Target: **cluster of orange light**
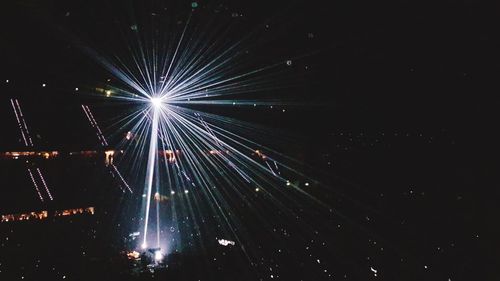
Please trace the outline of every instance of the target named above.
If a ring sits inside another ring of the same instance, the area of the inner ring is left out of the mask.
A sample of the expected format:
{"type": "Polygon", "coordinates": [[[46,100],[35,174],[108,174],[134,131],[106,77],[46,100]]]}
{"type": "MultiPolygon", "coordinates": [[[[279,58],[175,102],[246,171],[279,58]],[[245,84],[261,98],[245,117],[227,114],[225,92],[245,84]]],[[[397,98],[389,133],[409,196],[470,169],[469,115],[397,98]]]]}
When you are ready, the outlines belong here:
{"type": "Polygon", "coordinates": [[[263,159],[265,159],[268,157],[266,156],[259,150],[255,150],[255,154],[259,157],[263,159]]]}
{"type": "Polygon", "coordinates": [[[69,209],[60,211],[56,211],[54,216],[66,216],[80,214],[85,214],[83,213],[92,214],[93,216],[94,212],[95,212],[93,207],[88,207],[86,208],[81,208],[69,209]]]}
{"type": "Polygon", "coordinates": [[[160,151],[160,153],[161,155],[166,157],[168,162],[172,163],[176,161],[176,154],[179,154],[179,150],[174,151],[172,150],[162,150],[164,151],[160,151]]]}
{"type": "Polygon", "coordinates": [[[2,215],[1,220],[1,222],[17,221],[30,220],[39,220],[44,219],[48,217],[48,212],[46,211],[42,211],[38,212],[34,212],[19,214],[12,214],[2,215]]]}
{"type": "Polygon", "coordinates": [[[20,157],[41,157],[47,159],[56,157],[60,154],[59,153],[58,151],[41,151],[37,152],[33,151],[22,151],[18,152],[8,152],[0,153],[0,157],[4,158],[13,159],[17,159],[20,157]]]}
{"type": "Polygon", "coordinates": [[[93,156],[99,153],[96,151],[79,151],[77,152],[69,152],[69,155],[73,156],[74,155],[80,155],[88,157],[93,156]]]}
{"type": "MultiPolygon", "coordinates": [[[[48,218],[48,211],[43,211],[26,213],[16,214],[7,214],[1,216],[1,222],[21,221],[30,220],[42,220],[48,218]]],[[[66,216],[80,214],[89,214],[94,215],[95,212],[94,207],[89,207],[85,208],[80,208],[70,209],[59,211],[55,211],[54,216],[66,216]]]]}
{"type": "Polygon", "coordinates": [[[127,255],[128,259],[134,260],[139,259],[140,255],[140,253],[136,251],[130,251],[132,252],[127,252],[127,255]]]}

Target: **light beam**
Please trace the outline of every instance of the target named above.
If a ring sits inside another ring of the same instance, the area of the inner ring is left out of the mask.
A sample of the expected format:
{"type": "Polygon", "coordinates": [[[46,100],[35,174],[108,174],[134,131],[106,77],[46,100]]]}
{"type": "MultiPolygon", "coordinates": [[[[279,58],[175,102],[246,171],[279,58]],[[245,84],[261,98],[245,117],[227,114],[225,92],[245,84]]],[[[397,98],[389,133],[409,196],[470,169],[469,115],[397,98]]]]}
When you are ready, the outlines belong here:
{"type": "Polygon", "coordinates": [[[158,128],[160,109],[159,107],[161,104],[160,100],[154,99],[152,97],[151,101],[154,106],[152,109],[153,115],[151,122],[151,129],[149,150],[147,167],[146,176],[146,186],[147,190],[146,207],[146,212],[144,228],[143,241],[143,245],[147,245],[147,234],[149,218],[150,207],[152,192],[152,187],[154,171],[154,168],[158,151],[158,143],[157,145],[158,137],[158,128]]]}

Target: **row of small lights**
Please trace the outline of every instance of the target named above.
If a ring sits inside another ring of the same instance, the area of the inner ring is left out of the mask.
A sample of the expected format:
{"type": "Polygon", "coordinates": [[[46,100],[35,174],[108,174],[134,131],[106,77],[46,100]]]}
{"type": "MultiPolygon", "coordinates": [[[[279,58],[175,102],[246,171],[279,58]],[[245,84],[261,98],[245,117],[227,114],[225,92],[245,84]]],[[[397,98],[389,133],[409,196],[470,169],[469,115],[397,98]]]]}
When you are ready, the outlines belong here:
{"type": "MultiPolygon", "coordinates": [[[[288,180],[287,179],[286,186],[290,186],[292,185],[290,181],[288,180]]],[[[310,185],[309,182],[307,182],[303,184],[305,185],[303,186],[307,186],[306,187],[310,185]]],[[[258,192],[260,191],[260,188],[256,187],[258,188],[255,188],[255,191],[258,192]]]]}
{"type": "MultiPolygon", "coordinates": [[[[176,192],[172,190],[171,192],[170,190],[170,194],[172,195],[175,195],[176,193],[176,192]]],[[[184,190],[184,193],[187,194],[189,193],[189,190],[184,190]]],[[[148,195],[144,194],[143,193],[142,197],[146,197],[148,195]]],[[[158,193],[154,194],[157,195],[161,195],[158,193]]]]}
{"type": "MultiPolygon", "coordinates": [[[[110,97],[112,93],[112,91],[108,90],[105,91],[106,97],[110,97]]],[[[45,88],[46,86],[47,88],[47,84],[46,83],[42,83],[41,86],[45,88]]],[[[80,88],[76,87],[75,86],[74,91],[79,91],[79,89],[80,88]]],[[[237,105],[237,103],[235,102],[233,102],[232,105],[237,105]]],[[[5,80],[6,83],[10,83],[9,82],[8,78],[7,80],[5,80]]],[[[286,112],[286,109],[282,109],[282,112],[286,112]]],[[[258,104],[253,104],[254,107],[258,106],[256,105],[258,104]]],[[[273,109],[273,106],[270,106],[271,109],[273,109]]]]}
{"type": "MultiPolygon", "coordinates": [[[[171,195],[175,195],[177,193],[173,190],[171,190],[170,193],[171,195]]],[[[289,181],[287,181],[286,184],[286,186],[291,186],[291,182],[289,181]]],[[[260,188],[257,187],[256,189],[255,187],[255,191],[258,192],[260,191],[260,188]]],[[[189,190],[184,190],[184,193],[187,194],[189,193],[189,190]]],[[[310,185],[307,181],[304,185],[306,186],[306,187],[310,185]]],[[[143,197],[146,197],[146,194],[143,194],[143,197]]],[[[157,195],[159,195],[158,193],[157,195]]]]}
{"type": "MultiPolygon", "coordinates": [[[[108,98],[110,96],[112,92],[110,90],[106,90],[105,93],[108,98]]],[[[41,87],[46,87],[47,85],[48,84],[42,83],[41,87]]],[[[74,91],[79,91],[79,89],[80,88],[76,87],[75,86],[74,91]]],[[[235,102],[231,103],[234,105],[237,105],[237,103],[235,102]]],[[[282,109],[282,112],[286,112],[286,110],[284,109],[282,109]]],[[[7,78],[6,83],[9,83],[9,81],[7,78]]],[[[258,106],[256,105],[258,104],[253,104],[254,107],[258,106]]],[[[274,106],[270,106],[271,110],[273,107],[274,106]]]]}

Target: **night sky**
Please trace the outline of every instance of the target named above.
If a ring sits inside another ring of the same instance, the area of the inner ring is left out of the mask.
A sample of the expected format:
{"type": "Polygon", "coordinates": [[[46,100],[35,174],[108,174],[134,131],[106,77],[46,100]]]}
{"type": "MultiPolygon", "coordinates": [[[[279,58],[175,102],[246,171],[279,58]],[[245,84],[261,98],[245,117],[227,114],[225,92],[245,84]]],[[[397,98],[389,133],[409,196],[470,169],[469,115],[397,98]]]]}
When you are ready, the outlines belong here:
{"type": "MultiPolygon", "coordinates": [[[[0,3],[0,152],[25,150],[9,99],[19,99],[35,143],[34,149],[63,151],[102,150],[79,105],[89,104],[110,143],[109,148],[120,147],[124,132],[117,130],[117,118],[129,109],[128,103],[110,101],[95,89],[129,88],[88,53],[88,49],[104,55],[127,57],[127,43],[132,39],[119,34],[136,29],[147,38],[155,38],[157,30],[144,28],[159,17],[175,24],[169,31],[178,29],[191,11],[195,24],[201,27],[214,17],[219,26],[235,26],[228,34],[212,31],[217,43],[234,42],[252,33],[252,39],[239,46],[242,56],[230,67],[236,71],[276,64],[276,69],[263,81],[274,89],[251,84],[241,93],[234,96],[235,105],[221,106],[192,105],[195,109],[244,121],[256,126],[242,134],[295,160],[290,166],[304,174],[303,178],[294,179],[306,195],[271,193],[304,218],[308,226],[281,214],[278,202],[247,195],[268,217],[263,225],[253,211],[242,207],[236,199],[230,203],[245,229],[242,244],[251,249],[257,265],[247,262],[238,246],[225,250],[208,243],[216,231],[209,230],[180,253],[182,262],[170,266],[171,270],[153,275],[132,276],[113,259],[121,250],[120,238],[135,230],[126,224],[137,206],[134,196],[124,197],[113,187],[116,183],[100,167],[97,160],[59,160],[42,165],[58,199],[49,208],[70,208],[93,204],[106,211],[93,219],[85,218],[80,221],[52,221],[46,224],[0,223],[0,280],[40,280],[38,276],[48,276],[44,280],[104,278],[127,280],[206,280],[499,280],[500,229],[497,224],[499,190],[498,87],[499,63],[498,6],[489,6],[479,1],[210,1],[79,1],[48,1],[28,0],[0,3]],[[91,243],[73,237],[63,246],[52,245],[72,234],[78,228],[82,237],[94,237],[91,243]],[[39,247],[32,247],[30,233],[43,233],[39,247]],[[237,104],[240,99],[255,99],[257,106],[237,104]],[[309,196],[321,200],[321,204],[308,201],[309,196]],[[259,102],[274,101],[273,107],[259,102]]],[[[0,159],[0,213],[5,214],[43,209],[25,175],[25,167],[13,160],[0,159]]],[[[141,182],[143,175],[125,168],[132,183],[141,182]]],[[[191,232],[189,223],[179,226],[181,236],[191,232]]],[[[201,200],[200,209],[209,208],[210,202],[201,200]]]]}

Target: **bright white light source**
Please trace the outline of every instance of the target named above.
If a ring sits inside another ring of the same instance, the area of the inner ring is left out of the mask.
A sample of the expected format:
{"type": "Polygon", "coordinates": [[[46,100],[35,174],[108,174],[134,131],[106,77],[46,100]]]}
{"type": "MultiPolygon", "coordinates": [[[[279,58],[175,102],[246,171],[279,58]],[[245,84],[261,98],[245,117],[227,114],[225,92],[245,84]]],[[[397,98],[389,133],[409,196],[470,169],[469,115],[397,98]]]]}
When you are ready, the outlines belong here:
{"type": "Polygon", "coordinates": [[[144,242],[141,246],[142,249],[146,249],[147,248],[147,244],[145,243],[144,242]]]}
{"type": "Polygon", "coordinates": [[[160,250],[156,251],[155,252],[155,260],[157,261],[161,261],[163,259],[163,255],[160,250]]]}
{"type": "Polygon", "coordinates": [[[230,240],[220,239],[219,238],[218,243],[223,246],[227,246],[229,245],[234,246],[235,244],[235,242],[230,240]]]}
{"type": "Polygon", "coordinates": [[[374,276],[377,277],[377,270],[372,267],[370,267],[370,269],[373,273],[374,276]]]}
{"type": "Polygon", "coordinates": [[[151,104],[156,108],[160,107],[162,103],[162,99],[157,97],[154,97],[150,99],[151,104]]]}

